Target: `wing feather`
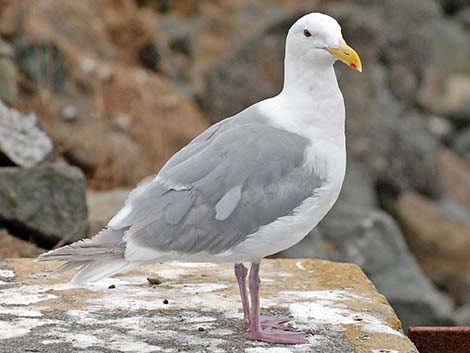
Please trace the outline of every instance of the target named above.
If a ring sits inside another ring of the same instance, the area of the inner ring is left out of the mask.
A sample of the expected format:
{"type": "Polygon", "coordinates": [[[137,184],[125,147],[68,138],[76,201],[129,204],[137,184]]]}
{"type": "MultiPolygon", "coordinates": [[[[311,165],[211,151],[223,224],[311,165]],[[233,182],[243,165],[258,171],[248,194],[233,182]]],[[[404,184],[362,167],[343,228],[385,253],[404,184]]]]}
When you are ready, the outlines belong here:
{"type": "MultiPolygon", "coordinates": [[[[183,254],[208,253],[214,254],[226,251],[242,242],[259,228],[289,214],[305,200],[314,194],[315,190],[323,185],[324,181],[310,168],[304,168],[304,151],[309,145],[309,141],[300,136],[268,125],[259,118],[254,119],[251,112],[249,119],[243,116],[215,125],[170,159],[155,178],[132,193],[123,208],[110,223],[110,227],[128,227],[123,240],[128,244],[162,253],[177,252],[183,254]]],[[[131,255],[126,252],[126,258],[131,255]]]]}

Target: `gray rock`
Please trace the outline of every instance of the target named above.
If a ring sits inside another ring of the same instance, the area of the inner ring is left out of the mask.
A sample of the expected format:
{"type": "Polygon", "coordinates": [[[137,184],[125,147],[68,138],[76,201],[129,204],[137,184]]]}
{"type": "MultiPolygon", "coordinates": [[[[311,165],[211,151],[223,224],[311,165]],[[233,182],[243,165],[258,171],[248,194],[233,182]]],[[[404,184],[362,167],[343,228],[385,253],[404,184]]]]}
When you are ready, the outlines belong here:
{"type": "Polygon", "coordinates": [[[469,38],[463,26],[457,22],[444,18],[433,22],[426,28],[424,29],[430,37],[426,44],[430,47],[428,48],[431,60],[430,65],[440,69],[443,73],[458,72],[470,73],[470,51],[469,38]]]}
{"type": "Polygon", "coordinates": [[[105,226],[106,226],[109,221],[123,206],[131,189],[115,189],[108,191],[98,191],[87,194],[87,204],[89,216],[90,230],[90,234],[95,234],[105,226]]]}
{"type": "Polygon", "coordinates": [[[381,46],[382,58],[388,67],[390,75],[390,86],[395,94],[401,99],[411,103],[413,102],[416,90],[422,70],[428,63],[431,59],[430,53],[429,42],[433,39],[430,33],[430,28],[441,16],[441,10],[437,4],[432,0],[413,1],[401,0],[387,0],[376,3],[380,10],[383,21],[380,31],[381,30],[386,39],[381,46]]]}
{"type": "Polygon", "coordinates": [[[12,60],[8,58],[0,56],[0,99],[8,103],[13,103],[16,99],[18,94],[18,90],[16,82],[16,68],[12,60]]]}
{"type": "Polygon", "coordinates": [[[317,229],[313,231],[302,241],[293,247],[279,254],[280,257],[299,258],[317,258],[357,263],[362,268],[377,287],[387,298],[403,323],[404,327],[424,325],[447,325],[453,323],[451,308],[446,298],[436,290],[428,279],[424,276],[407,247],[400,231],[393,219],[384,212],[343,203],[336,205],[327,217],[322,221],[317,229]]]}
{"type": "Polygon", "coordinates": [[[68,74],[65,65],[65,58],[63,54],[55,44],[46,41],[38,42],[31,42],[23,38],[17,43],[15,52],[16,62],[19,68],[28,79],[35,82],[40,89],[47,89],[58,93],[62,91],[68,74]]]}
{"type": "Polygon", "coordinates": [[[28,169],[10,167],[0,168],[0,224],[15,234],[33,238],[38,243],[47,246],[52,246],[61,241],[68,242],[76,241],[86,236],[88,227],[85,194],[85,177],[79,169],[62,163],[55,163],[28,169]]]}
{"type": "MultiPolygon", "coordinates": [[[[261,99],[272,96],[280,91],[282,87],[283,73],[284,37],[288,25],[280,25],[280,26],[261,30],[229,57],[223,59],[217,66],[210,70],[207,79],[207,88],[200,100],[201,105],[214,123],[237,112],[261,99]]],[[[285,20],[289,23],[293,21],[285,20]]]]}
{"type": "Polygon", "coordinates": [[[469,27],[470,29],[470,4],[467,4],[467,6],[461,9],[455,16],[456,20],[458,21],[468,29],[469,27]]]}
{"type": "Polygon", "coordinates": [[[463,157],[470,157],[470,128],[467,128],[455,134],[455,135],[452,139],[451,146],[455,152],[456,152],[463,157]]]}
{"type": "Polygon", "coordinates": [[[347,166],[346,175],[339,198],[339,202],[353,203],[359,206],[373,208],[378,206],[378,201],[373,180],[365,168],[364,168],[358,163],[354,161],[348,161],[347,166]]]}
{"type": "MultiPolygon", "coordinates": [[[[392,187],[398,190],[403,190],[412,189],[417,190],[424,194],[436,196],[440,194],[439,167],[438,155],[439,143],[437,139],[427,130],[425,120],[421,117],[413,113],[402,116],[402,121],[397,123],[389,130],[388,135],[384,130],[381,139],[388,141],[388,148],[382,156],[387,159],[386,168],[380,170],[378,176],[381,183],[392,187]]],[[[381,143],[377,139],[375,143],[381,143]]]]}
{"type": "Polygon", "coordinates": [[[4,42],[0,37],[0,57],[13,58],[14,54],[13,48],[6,42],[4,42]]]}
{"type": "Polygon", "coordinates": [[[420,106],[433,114],[442,115],[446,117],[454,124],[456,128],[462,128],[470,124],[470,75],[458,73],[447,75],[434,68],[431,67],[425,70],[422,82],[418,94],[418,101],[420,106]]]}
{"type": "MultiPolygon", "coordinates": [[[[457,319],[457,325],[460,326],[470,326],[470,304],[468,304],[461,307],[457,310],[455,314],[457,319]]],[[[469,301],[470,303],[470,299],[469,297],[469,301]]]]}
{"type": "Polygon", "coordinates": [[[449,217],[454,220],[466,224],[470,224],[470,208],[464,207],[466,206],[453,199],[448,197],[446,197],[439,200],[438,203],[439,208],[449,217]]]}
{"type": "Polygon", "coordinates": [[[38,127],[37,118],[35,114],[25,115],[13,109],[8,108],[0,101],[0,152],[7,156],[11,161],[20,166],[25,167],[32,167],[44,160],[47,155],[52,151],[52,143],[48,136],[38,127]]]}
{"type": "Polygon", "coordinates": [[[444,12],[449,15],[453,15],[458,12],[463,8],[466,6],[470,6],[468,0],[438,0],[437,2],[440,4],[444,12]]]}

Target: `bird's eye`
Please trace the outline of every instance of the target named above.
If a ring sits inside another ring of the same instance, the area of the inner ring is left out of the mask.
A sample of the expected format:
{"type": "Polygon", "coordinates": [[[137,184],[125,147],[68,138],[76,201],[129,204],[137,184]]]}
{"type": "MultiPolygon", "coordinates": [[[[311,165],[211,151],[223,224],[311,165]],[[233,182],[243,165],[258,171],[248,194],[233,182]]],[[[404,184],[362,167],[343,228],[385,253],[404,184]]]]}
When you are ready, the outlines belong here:
{"type": "Polygon", "coordinates": [[[312,34],[311,33],[309,30],[305,29],[304,32],[303,31],[305,37],[311,37],[312,34]]]}

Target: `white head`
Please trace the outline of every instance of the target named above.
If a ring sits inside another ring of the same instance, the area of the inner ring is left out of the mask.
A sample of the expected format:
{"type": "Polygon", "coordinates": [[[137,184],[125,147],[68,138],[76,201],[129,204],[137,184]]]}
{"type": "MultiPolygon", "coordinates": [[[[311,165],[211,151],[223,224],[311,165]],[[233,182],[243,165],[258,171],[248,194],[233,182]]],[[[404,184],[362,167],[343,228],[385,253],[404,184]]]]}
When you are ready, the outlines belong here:
{"type": "Polygon", "coordinates": [[[341,28],[337,21],[333,18],[324,14],[318,13],[310,13],[297,20],[290,29],[287,37],[286,46],[286,60],[298,62],[301,61],[308,66],[332,66],[336,60],[340,60],[352,68],[361,71],[362,67],[360,59],[358,55],[352,48],[348,46],[344,40],[341,32],[341,28]]]}

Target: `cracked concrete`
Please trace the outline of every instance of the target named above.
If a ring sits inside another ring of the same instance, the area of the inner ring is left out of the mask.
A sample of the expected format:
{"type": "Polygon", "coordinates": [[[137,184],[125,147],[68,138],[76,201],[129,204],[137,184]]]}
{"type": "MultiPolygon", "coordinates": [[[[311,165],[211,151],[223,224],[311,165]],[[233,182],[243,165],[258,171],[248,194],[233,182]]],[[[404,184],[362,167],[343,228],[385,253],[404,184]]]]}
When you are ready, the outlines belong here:
{"type": "Polygon", "coordinates": [[[68,283],[71,273],[66,273],[54,278],[47,275],[57,264],[35,262],[29,259],[9,259],[8,267],[0,265],[0,352],[136,352],[188,352],[301,353],[307,352],[336,353],[388,352],[397,353],[417,353],[416,349],[402,332],[400,323],[385,298],[378,293],[360,269],[354,265],[312,260],[264,260],[262,264],[262,314],[290,316],[293,328],[310,332],[307,344],[293,346],[269,344],[249,341],[241,323],[241,306],[231,265],[175,263],[158,264],[81,287],[68,283]],[[160,279],[162,284],[152,286],[146,279],[149,275],[160,279]]]}

